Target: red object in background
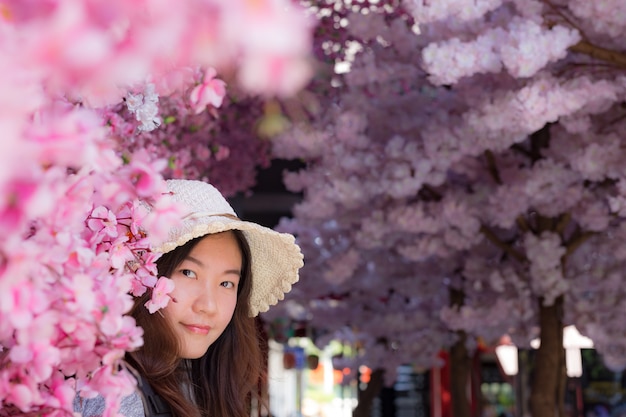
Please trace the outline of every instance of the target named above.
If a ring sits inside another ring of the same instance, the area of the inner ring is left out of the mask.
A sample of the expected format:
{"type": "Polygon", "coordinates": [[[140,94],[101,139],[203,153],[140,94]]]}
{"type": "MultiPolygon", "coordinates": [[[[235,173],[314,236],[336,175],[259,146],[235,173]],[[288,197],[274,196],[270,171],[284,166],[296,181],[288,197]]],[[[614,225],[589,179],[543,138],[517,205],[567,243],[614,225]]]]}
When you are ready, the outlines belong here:
{"type": "Polygon", "coordinates": [[[441,351],[438,356],[443,360],[444,364],[441,368],[432,368],[430,374],[431,398],[431,417],[452,417],[451,410],[450,375],[449,356],[447,352],[441,351]]]}
{"type": "Polygon", "coordinates": [[[283,367],[288,370],[290,369],[294,369],[296,366],[296,358],[294,353],[292,352],[285,352],[283,355],[283,367]]]}
{"type": "MultiPolygon", "coordinates": [[[[451,372],[449,356],[447,351],[442,351],[437,355],[442,361],[444,365],[440,368],[433,368],[430,370],[431,402],[431,410],[430,417],[453,417],[452,412],[451,379],[451,372]]],[[[480,392],[482,382],[482,374],[485,364],[483,361],[483,355],[493,353],[493,349],[487,347],[483,344],[479,344],[476,352],[473,358],[471,372],[467,384],[467,390],[471,411],[470,415],[476,417],[481,415],[480,403],[481,399],[480,392]]],[[[497,363],[500,373],[504,383],[507,377],[497,363]]]]}
{"type": "Polygon", "coordinates": [[[362,384],[367,384],[370,382],[371,378],[372,371],[369,367],[365,366],[360,366],[359,369],[359,382],[364,383],[362,384]]]}

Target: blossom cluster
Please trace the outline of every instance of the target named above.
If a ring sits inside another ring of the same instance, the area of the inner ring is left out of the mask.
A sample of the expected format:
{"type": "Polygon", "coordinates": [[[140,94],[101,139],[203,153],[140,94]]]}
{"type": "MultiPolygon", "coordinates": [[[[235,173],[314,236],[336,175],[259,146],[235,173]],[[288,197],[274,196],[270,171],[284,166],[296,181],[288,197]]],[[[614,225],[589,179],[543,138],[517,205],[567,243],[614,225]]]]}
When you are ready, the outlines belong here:
{"type": "Polygon", "coordinates": [[[352,7],[318,5],[324,31],[318,31],[315,41],[322,58],[350,69],[331,74],[332,88],[320,91],[318,111],[312,120],[298,123],[273,142],[277,156],[305,160],[306,168],[285,174],[286,187],[305,196],[294,209],[295,219],[281,223],[281,229],[296,233],[307,257],[300,284],[287,297],[285,313],[296,312],[313,326],[345,338],[349,330],[356,346],[364,346],[353,362],[383,367],[392,374],[397,363],[438,364],[437,353],[425,346],[425,339],[445,348],[455,344],[457,331],[467,333],[467,348],[475,349],[477,338],[493,344],[505,333],[521,348],[539,335],[538,312],[544,307],[564,299],[565,321],[594,336],[606,362],[617,369],[623,366],[623,321],[613,319],[624,296],[614,290],[623,270],[624,188],[624,152],[626,80],[619,37],[625,25],[610,9],[623,10],[617,3],[549,2],[530,0],[480,1],[449,0],[425,2],[408,0],[403,2],[364,2],[352,7]],[[331,286],[319,287],[319,276],[331,286]]]}
{"type": "MultiPolygon", "coordinates": [[[[267,159],[264,146],[254,147],[240,163],[255,161],[240,169],[245,175],[237,176],[225,169],[202,168],[203,158],[181,160],[180,149],[170,150],[166,135],[178,139],[195,126],[173,123],[172,118],[194,114],[200,123],[212,126],[226,95],[224,76],[241,85],[244,93],[287,96],[307,81],[310,19],[289,1],[261,1],[252,9],[246,1],[231,2],[187,0],[172,4],[161,1],[88,0],[31,1],[7,0],[0,7],[0,90],[0,132],[0,232],[4,238],[0,243],[0,415],[71,416],[77,390],[82,397],[103,396],[107,405],[104,416],[116,416],[122,396],[134,389],[136,381],[124,361],[124,354],[142,345],[142,330],[128,314],[136,296],[150,292],[146,308],[153,312],[167,305],[172,282],[156,274],[154,246],[181,217],[166,193],[163,178],[179,168],[178,176],[224,178],[233,193],[250,187],[250,173],[267,159]],[[152,133],[151,147],[141,146],[152,133]],[[167,133],[154,134],[169,126],[167,133]],[[247,31],[232,31],[243,26],[247,31]]],[[[248,138],[230,146],[226,137],[215,145],[215,159],[225,159],[229,151],[253,142],[248,138]]],[[[193,152],[212,153],[209,138],[193,152]]],[[[222,123],[224,131],[235,122],[222,123]]],[[[203,134],[216,134],[210,127],[203,134]]]]}
{"type": "MultiPolygon", "coordinates": [[[[255,184],[257,168],[268,166],[270,159],[270,142],[260,140],[255,130],[256,123],[263,118],[262,100],[257,97],[243,97],[236,100],[227,94],[223,80],[214,77],[211,69],[205,71],[189,71],[190,85],[186,90],[158,98],[160,126],[155,126],[150,117],[151,130],[141,129],[142,123],[128,107],[128,102],[109,107],[100,112],[110,127],[112,136],[116,138],[120,148],[128,152],[145,151],[154,158],[167,161],[160,173],[166,178],[192,178],[210,181],[227,197],[244,192],[255,184]]],[[[131,94],[142,95],[151,88],[149,84],[143,89],[131,94]]]]}
{"type": "MultiPolygon", "coordinates": [[[[2,367],[0,374],[0,396],[3,402],[3,411],[11,415],[36,411],[51,415],[70,411],[77,388],[87,397],[99,393],[105,396],[113,411],[119,403],[120,395],[129,393],[135,385],[129,373],[120,369],[125,352],[139,347],[142,342],[142,330],[126,315],[132,304],[132,297],[158,286],[154,261],[158,255],[150,251],[152,240],[163,239],[168,226],[174,224],[179,215],[176,207],[166,201],[158,163],[151,162],[145,154],[136,153],[125,166],[103,142],[99,148],[102,166],[98,169],[87,166],[68,176],[69,166],[64,168],[57,160],[38,179],[38,183],[13,182],[14,217],[1,225],[8,238],[2,245],[3,261],[0,306],[0,339],[2,367]],[[149,201],[156,208],[149,210],[138,200],[149,201]]],[[[160,301],[153,292],[154,303],[160,301]]]]}
{"type": "Polygon", "coordinates": [[[469,41],[462,41],[458,38],[451,38],[439,43],[430,43],[422,52],[425,68],[430,75],[430,80],[435,84],[452,84],[457,82],[463,77],[471,76],[477,73],[499,73],[504,68],[515,78],[525,78],[533,76],[550,62],[562,59],[567,55],[567,48],[580,41],[580,33],[564,26],[555,26],[546,31],[537,22],[515,18],[504,28],[498,27],[484,31],[476,39],[469,41]]]}

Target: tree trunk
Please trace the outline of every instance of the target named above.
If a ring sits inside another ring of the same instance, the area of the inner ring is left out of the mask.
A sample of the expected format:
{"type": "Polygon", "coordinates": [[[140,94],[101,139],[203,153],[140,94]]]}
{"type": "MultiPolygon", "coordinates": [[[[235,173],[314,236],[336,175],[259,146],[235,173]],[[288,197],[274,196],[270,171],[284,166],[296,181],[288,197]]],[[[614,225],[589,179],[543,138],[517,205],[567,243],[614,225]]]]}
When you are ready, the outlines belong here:
{"type": "Polygon", "coordinates": [[[541,345],[535,353],[535,358],[533,365],[533,377],[530,398],[530,406],[532,417],[554,417],[563,415],[563,401],[566,378],[565,369],[565,352],[563,346],[563,296],[557,298],[553,305],[549,306],[540,305],[540,333],[541,345]]]}
{"type": "Polygon", "coordinates": [[[371,417],[372,413],[372,407],[374,399],[378,396],[382,389],[384,380],[383,378],[384,372],[382,369],[377,369],[372,372],[368,385],[365,390],[359,391],[359,395],[357,407],[353,411],[353,417],[371,417]]]}
{"type": "Polygon", "coordinates": [[[450,348],[450,383],[452,410],[453,417],[471,417],[471,409],[468,395],[469,385],[469,378],[471,370],[471,361],[468,355],[467,349],[465,344],[466,340],[466,336],[464,332],[457,332],[460,336],[459,340],[450,348]]]}
{"type": "MultiPolygon", "coordinates": [[[[459,337],[458,341],[450,348],[450,383],[452,410],[453,417],[471,417],[471,412],[470,403],[468,398],[469,380],[471,369],[471,360],[468,356],[466,345],[466,341],[467,337],[465,332],[460,331],[456,333],[459,337]]],[[[450,291],[450,304],[459,308],[463,306],[465,297],[463,291],[451,288],[450,291]]]]}

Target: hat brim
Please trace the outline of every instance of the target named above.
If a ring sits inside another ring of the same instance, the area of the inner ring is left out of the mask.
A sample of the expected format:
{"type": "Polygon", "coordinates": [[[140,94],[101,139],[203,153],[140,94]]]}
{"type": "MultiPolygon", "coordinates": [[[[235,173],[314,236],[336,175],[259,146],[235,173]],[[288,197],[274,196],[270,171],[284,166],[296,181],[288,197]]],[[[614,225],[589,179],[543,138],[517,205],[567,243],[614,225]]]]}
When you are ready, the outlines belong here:
{"type": "Polygon", "coordinates": [[[252,288],[250,300],[250,315],[253,317],[268,310],[271,306],[278,303],[299,279],[299,269],[304,265],[303,256],[299,247],[296,243],[293,235],[278,232],[266,227],[254,223],[217,215],[195,218],[191,221],[183,222],[182,226],[171,231],[170,236],[176,236],[175,240],[171,239],[154,248],[155,252],[167,253],[193,239],[207,235],[232,230],[238,230],[242,231],[250,248],[252,277],[252,288]]]}

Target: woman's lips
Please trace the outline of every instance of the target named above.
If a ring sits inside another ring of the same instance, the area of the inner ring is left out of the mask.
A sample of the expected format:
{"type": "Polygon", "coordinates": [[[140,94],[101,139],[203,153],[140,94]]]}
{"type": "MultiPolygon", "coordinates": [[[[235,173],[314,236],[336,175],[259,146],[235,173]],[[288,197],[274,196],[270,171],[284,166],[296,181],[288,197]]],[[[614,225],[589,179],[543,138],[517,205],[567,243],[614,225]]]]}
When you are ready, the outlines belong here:
{"type": "Polygon", "coordinates": [[[183,324],[184,327],[189,331],[195,334],[203,335],[207,335],[212,327],[204,325],[196,324],[183,324]]]}

